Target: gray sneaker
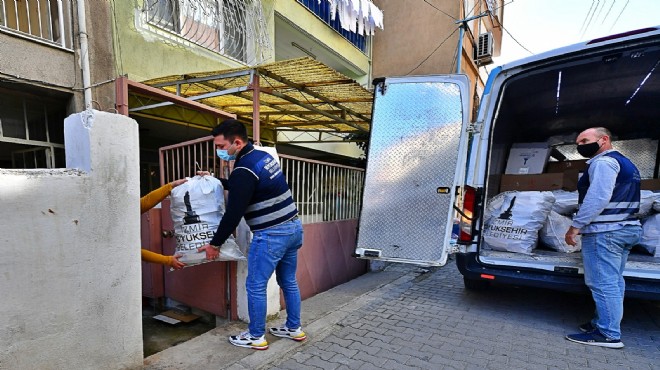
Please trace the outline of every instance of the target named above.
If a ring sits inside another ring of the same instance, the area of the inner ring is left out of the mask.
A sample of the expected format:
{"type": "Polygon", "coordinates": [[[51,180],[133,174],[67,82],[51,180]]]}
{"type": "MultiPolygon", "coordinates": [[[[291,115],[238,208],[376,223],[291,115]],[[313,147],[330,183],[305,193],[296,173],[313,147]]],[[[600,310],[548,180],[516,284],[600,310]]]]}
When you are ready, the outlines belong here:
{"type": "Polygon", "coordinates": [[[295,341],[302,341],[306,339],[306,335],[301,327],[294,329],[290,329],[284,324],[279,327],[273,327],[269,328],[269,332],[273,335],[279,337],[291,339],[295,341]]]}

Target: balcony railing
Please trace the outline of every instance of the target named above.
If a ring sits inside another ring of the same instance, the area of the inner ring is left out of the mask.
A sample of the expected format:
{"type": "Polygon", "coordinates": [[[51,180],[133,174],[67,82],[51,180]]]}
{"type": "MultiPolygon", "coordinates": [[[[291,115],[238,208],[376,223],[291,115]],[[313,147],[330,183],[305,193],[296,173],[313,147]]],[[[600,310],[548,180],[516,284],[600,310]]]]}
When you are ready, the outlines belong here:
{"type": "Polygon", "coordinates": [[[363,35],[349,31],[343,29],[338,15],[334,20],[331,20],[330,7],[330,3],[324,0],[319,2],[318,0],[296,0],[320,18],[325,23],[338,32],[352,44],[365,53],[367,52],[367,37],[363,35]]]}
{"type": "Polygon", "coordinates": [[[143,11],[146,15],[147,23],[170,32],[188,41],[249,65],[261,64],[270,57],[271,49],[270,37],[267,31],[260,0],[144,0],[143,11]]]}
{"type": "Polygon", "coordinates": [[[72,5],[71,0],[0,0],[0,31],[11,33],[51,44],[57,45],[67,49],[72,49],[72,21],[71,23],[72,5]]]}

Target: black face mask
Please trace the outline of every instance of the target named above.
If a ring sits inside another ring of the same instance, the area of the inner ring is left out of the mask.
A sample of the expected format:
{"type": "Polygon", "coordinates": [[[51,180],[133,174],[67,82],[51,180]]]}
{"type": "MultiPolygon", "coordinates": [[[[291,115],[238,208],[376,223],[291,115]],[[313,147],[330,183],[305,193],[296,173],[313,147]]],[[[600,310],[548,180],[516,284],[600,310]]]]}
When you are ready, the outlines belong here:
{"type": "Polygon", "coordinates": [[[588,158],[590,158],[594,156],[600,148],[600,146],[597,141],[595,142],[589,143],[587,144],[577,145],[577,152],[582,156],[588,158]]]}

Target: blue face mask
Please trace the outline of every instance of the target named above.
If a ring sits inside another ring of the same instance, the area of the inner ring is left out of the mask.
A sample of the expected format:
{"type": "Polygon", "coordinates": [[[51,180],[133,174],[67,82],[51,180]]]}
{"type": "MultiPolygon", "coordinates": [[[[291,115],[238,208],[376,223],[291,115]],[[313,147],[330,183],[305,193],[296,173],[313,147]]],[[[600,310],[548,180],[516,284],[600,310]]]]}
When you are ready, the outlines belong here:
{"type": "Polygon", "coordinates": [[[221,159],[227,161],[235,160],[236,159],[236,155],[230,155],[227,150],[220,149],[216,149],[216,155],[221,159]]]}

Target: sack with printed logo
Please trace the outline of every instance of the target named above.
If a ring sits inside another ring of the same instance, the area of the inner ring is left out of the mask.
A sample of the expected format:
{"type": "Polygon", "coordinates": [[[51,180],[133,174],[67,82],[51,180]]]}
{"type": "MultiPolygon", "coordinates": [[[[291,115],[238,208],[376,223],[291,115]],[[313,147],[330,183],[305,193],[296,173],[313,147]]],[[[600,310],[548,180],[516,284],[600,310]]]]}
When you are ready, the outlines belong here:
{"type": "MultiPolygon", "coordinates": [[[[176,239],[176,248],[175,252],[183,255],[179,260],[188,267],[207,262],[205,252],[198,253],[197,249],[209,243],[212,239],[220,221],[225,211],[224,190],[220,181],[213,176],[195,176],[172,190],[170,210],[174,228],[174,235],[176,239]]],[[[221,246],[219,258],[213,261],[242,260],[246,259],[231,235],[228,240],[221,246]]]]}
{"type": "Polygon", "coordinates": [[[539,230],[541,229],[551,210],[555,200],[552,192],[544,191],[512,191],[499,194],[490,201],[486,209],[483,233],[484,241],[484,247],[492,250],[531,254],[537,243],[539,230]]]}

